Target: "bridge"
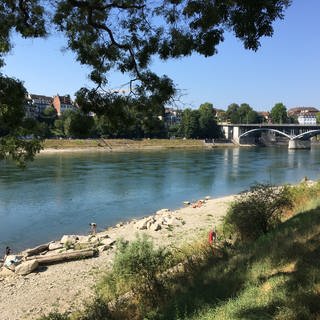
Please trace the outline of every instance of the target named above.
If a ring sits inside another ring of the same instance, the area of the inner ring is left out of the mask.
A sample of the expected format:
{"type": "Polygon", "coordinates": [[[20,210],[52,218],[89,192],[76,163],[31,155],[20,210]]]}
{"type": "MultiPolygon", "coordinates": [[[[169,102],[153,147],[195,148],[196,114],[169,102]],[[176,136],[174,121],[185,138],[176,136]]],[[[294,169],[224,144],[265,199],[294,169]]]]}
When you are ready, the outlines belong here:
{"type": "Polygon", "coordinates": [[[240,145],[243,144],[254,144],[265,141],[275,141],[279,136],[288,141],[288,149],[310,149],[311,145],[310,139],[314,136],[320,134],[320,125],[311,125],[289,124],[220,124],[226,138],[240,145]]]}

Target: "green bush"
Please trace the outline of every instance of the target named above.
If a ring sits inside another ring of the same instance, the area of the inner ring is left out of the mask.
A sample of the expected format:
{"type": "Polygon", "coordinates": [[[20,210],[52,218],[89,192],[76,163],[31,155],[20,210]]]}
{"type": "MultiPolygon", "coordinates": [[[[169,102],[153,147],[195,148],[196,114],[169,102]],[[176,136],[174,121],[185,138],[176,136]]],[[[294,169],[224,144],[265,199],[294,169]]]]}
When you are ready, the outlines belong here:
{"type": "Polygon", "coordinates": [[[231,206],[224,220],[223,226],[225,233],[229,233],[234,238],[240,239],[241,241],[253,240],[266,233],[277,225],[281,220],[281,216],[285,209],[292,207],[292,198],[290,190],[287,186],[277,187],[266,184],[257,184],[250,188],[249,192],[242,194],[231,206]]]}
{"type": "Polygon", "coordinates": [[[137,236],[136,240],[129,243],[123,240],[117,241],[117,249],[112,270],[112,271],[107,274],[98,285],[98,293],[108,300],[114,299],[128,292],[133,292],[135,296],[149,300],[160,290],[163,284],[158,276],[162,272],[167,268],[170,255],[168,251],[163,248],[155,249],[153,243],[146,235],[141,236],[137,236]]]}
{"type": "Polygon", "coordinates": [[[66,314],[62,314],[57,312],[53,312],[47,315],[48,316],[43,316],[38,319],[39,320],[70,320],[70,319],[66,314]]]}
{"type": "Polygon", "coordinates": [[[95,298],[95,300],[86,305],[84,310],[79,314],[75,314],[72,320],[107,320],[112,319],[107,303],[100,298],[95,298]]]}

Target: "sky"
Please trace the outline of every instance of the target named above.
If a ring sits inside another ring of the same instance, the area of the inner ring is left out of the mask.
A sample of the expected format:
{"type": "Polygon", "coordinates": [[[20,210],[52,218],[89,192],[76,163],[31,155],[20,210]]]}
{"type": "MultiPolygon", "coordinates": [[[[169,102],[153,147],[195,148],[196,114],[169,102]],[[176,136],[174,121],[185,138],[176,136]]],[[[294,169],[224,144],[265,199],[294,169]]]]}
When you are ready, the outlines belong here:
{"type": "MultiPolygon", "coordinates": [[[[297,106],[311,106],[320,108],[320,23],[319,15],[320,9],[320,0],[293,0],[291,6],[286,11],[284,20],[279,20],[274,23],[274,35],[270,38],[262,38],[261,46],[257,52],[245,50],[241,42],[230,34],[225,34],[225,40],[218,48],[218,54],[210,58],[206,58],[196,55],[177,60],[171,60],[164,62],[154,59],[151,69],[159,74],[164,74],[172,78],[178,88],[183,94],[177,106],[181,108],[197,108],[201,103],[208,102],[212,103],[214,107],[224,109],[231,103],[247,103],[257,111],[264,111],[271,110],[275,103],[282,102],[288,109],[297,106]]],[[[65,50],[66,42],[62,35],[55,34],[45,39],[31,39],[25,40],[13,35],[14,49],[5,57],[6,66],[0,70],[3,74],[23,80],[25,86],[29,93],[48,95],[48,96],[69,94],[73,96],[76,91],[83,86],[92,87],[92,83],[88,80],[89,68],[81,65],[77,62],[73,53],[65,50]]],[[[119,88],[127,80],[114,72],[110,77],[111,88],[119,88]]]]}

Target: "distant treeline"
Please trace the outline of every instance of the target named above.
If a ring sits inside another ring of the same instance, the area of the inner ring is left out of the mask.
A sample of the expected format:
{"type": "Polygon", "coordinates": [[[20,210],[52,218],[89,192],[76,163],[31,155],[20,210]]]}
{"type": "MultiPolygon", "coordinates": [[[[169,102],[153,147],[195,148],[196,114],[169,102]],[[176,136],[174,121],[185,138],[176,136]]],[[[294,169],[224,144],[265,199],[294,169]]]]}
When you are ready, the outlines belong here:
{"type": "Polygon", "coordinates": [[[88,115],[80,111],[66,110],[59,118],[54,107],[49,107],[44,110],[37,119],[29,121],[34,121],[34,126],[38,135],[45,138],[55,137],[72,138],[94,138],[98,137],[113,138],[167,138],[174,137],[197,138],[217,138],[223,136],[217,123],[215,110],[211,103],[204,103],[197,110],[187,109],[181,112],[179,119],[172,122],[167,122],[164,111],[160,115],[145,110],[139,112],[133,109],[123,110],[120,116],[96,115],[88,115]]]}
{"type": "Polygon", "coordinates": [[[287,116],[287,108],[281,103],[277,103],[270,111],[268,120],[262,114],[254,110],[246,103],[240,104],[233,103],[229,105],[226,111],[215,109],[212,104],[207,102],[200,105],[198,109],[187,108],[182,111],[176,110],[175,116],[169,117],[164,108],[160,113],[153,110],[140,110],[137,108],[123,108],[115,115],[114,113],[99,115],[89,115],[80,111],[67,110],[59,118],[53,106],[46,108],[35,121],[34,127],[37,128],[37,132],[41,137],[48,138],[52,137],[75,138],[95,138],[99,137],[112,138],[127,138],[131,139],[150,138],[169,138],[174,137],[198,139],[211,138],[223,138],[223,134],[217,122],[242,123],[242,124],[261,123],[268,121],[272,121],[272,123],[297,123],[297,118],[287,116]]]}

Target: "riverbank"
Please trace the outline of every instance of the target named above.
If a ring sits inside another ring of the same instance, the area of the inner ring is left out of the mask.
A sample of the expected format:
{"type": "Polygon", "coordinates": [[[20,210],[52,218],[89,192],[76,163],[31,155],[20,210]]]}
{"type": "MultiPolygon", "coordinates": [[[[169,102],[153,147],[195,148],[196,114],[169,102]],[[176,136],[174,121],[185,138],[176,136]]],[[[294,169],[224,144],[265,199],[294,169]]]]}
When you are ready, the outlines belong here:
{"type": "Polygon", "coordinates": [[[219,147],[236,147],[233,143],[224,142],[206,143],[202,140],[192,139],[143,139],[139,140],[121,139],[71,139],[73,140],[65,139],[48,139],[44,141],[42,153],[71,152],[95,152],[99,151],[104,152],[115,152],[147,150],[170,149],[208,149],[219,147]]]}
{"type": "MultiPolygon", "coordinates": [[[[82,307],[84,302],[88,302],[94,293],[94,285],[103,271],[110,267],[114,254],[114,247],[100,253],[98,257],[53,265],[43,268],[38,272],[23,276],[12,274],[8,276],[0,276],[0,306],[1,312],[0,319],[12,320],[25,319],[34,319],[40,315],[55,311],[63,312],[75,310],[82,307]]],[[[188,205],[176,211],[162,210],[149,218],[158,217],[164,214],[179,223],[174,223],[169,227],[164,226],[156,231],[154,227],[146,230],[139,230],[146,219],[133,220],[125,223],[121,223],[114,227],[107,229],[108,236],[113,239],[123,238],[130,241],[135,238],[136,233],[144,233],[150,236],[156,245],[167,246],[176,246],[192,242],[205,233],[214,225],[218,224],[227,211],[228,207],[236,196],[232,195],[226,197],[210,199],[199,205],[188,205]]]]}

